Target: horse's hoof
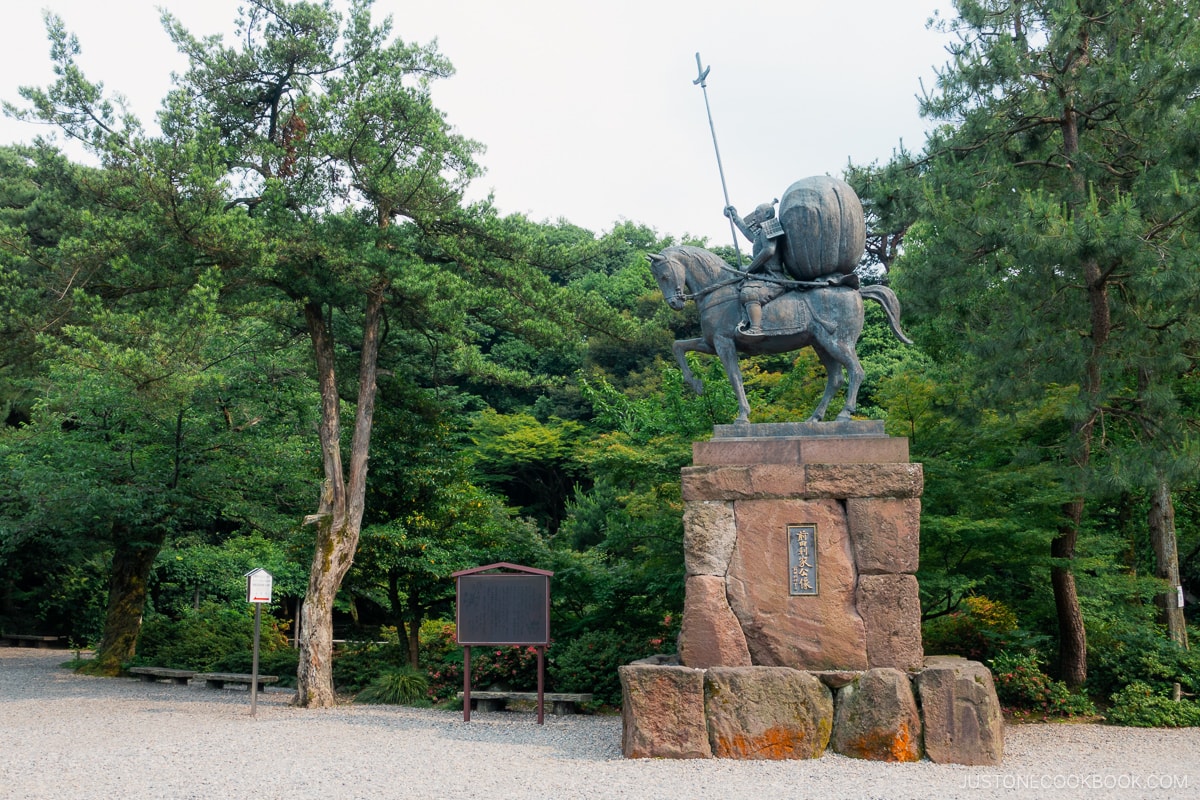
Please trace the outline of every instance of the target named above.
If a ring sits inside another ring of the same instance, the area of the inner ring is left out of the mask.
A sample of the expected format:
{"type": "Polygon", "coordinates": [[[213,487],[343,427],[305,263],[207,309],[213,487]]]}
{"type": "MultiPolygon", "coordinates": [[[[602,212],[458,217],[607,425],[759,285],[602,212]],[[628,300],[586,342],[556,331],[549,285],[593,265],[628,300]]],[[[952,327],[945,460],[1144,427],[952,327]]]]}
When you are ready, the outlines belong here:
{"type": "Polygon", "coordinates": [[[838,414],[835,421],[844,422],[851,421],[853,417],[852,416],[852,411],[844,410],[838,414]]]}
{"type": "Polygon", "coordinates": [[[823,415],[813,415],[805,422],[810,423],[818,423],[823,421],[823,415]]]}

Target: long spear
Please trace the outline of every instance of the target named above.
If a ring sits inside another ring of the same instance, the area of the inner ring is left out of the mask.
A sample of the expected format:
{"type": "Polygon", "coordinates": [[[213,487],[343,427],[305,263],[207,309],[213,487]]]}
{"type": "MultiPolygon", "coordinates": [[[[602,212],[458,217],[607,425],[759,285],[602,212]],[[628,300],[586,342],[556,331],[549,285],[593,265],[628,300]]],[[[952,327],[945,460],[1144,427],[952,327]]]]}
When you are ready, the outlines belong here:
{"type": "MultiPolygon", "coordinates": [[[[709,124],[712,135],[725,202],[727,208],[731,206],[722,164],[706,88],[706,79],[710,71],[711,67],[706,68],[702,66],[700,54],[696,52],[696,59],[699,76],[692,82],[701,86],[704,97],[709,124]]],[[[741,269],[741,259],[736,230],[732,217],[729,218],[730,225],[737,262],[737,267],[741,269]]]]}

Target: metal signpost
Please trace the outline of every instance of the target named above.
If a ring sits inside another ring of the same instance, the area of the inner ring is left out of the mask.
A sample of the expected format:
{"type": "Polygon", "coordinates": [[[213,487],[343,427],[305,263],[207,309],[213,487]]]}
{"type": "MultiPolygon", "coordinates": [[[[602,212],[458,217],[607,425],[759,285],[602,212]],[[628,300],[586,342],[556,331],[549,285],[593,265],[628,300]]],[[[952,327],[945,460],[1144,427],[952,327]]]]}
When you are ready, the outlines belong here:
{"type": "Polygon", "coordinates": [[[250,690],[251,694],[251,715],[256,716],[261,612],[262,605],[271,603],[273,576],[264,569],[258,568],[244,575],[247,582],[247,602],[255,605],[252,666],[250,690]]]}
{"type": "Polygon", "coordinates": [[[553,572],[501,562],[453,573],[456,583],[456,640],[464,649],[463,719],[470,722],[471,690],[471,646],[476,645],[536,646],[538,655],[537,700],[537,723],[544,724],[544,669],[545,651],[550,641],[549,622],[550,599],[549,582],[553,572]]]}

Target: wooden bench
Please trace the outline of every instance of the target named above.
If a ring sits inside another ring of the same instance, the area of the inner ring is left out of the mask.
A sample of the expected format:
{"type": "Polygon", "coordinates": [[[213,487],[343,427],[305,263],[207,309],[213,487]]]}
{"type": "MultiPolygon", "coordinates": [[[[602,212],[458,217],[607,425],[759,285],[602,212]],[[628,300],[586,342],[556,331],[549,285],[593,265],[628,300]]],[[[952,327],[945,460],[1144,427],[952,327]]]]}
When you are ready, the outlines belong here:
{"type": "Polygon", "coordinates": [[[179,685],[187,685],[195,673],[189,670],[184,670],[154,667],[131,667],[129,672],[140,677],[142,681],[154,683],[160,679],[167,679],[179,685]]]}
{"type": "MultiPolygon", "coordinates": [[[[244,684],[248,686],[253,682],[253,676],[249,674],[227,673],[202,673],[192,676],[196,679],[203,680],[207,688],[216,689],[223,689],[226,683],[235,684],[244,684]]],[[[277,682],[280,679],[276,676],[257,675],[258,690],[262,691],[265,685],[277,682]]]]}
{"type": "MultiPolygon", "coordinates": [[[[471,691],[472,708],[481,711],[501,711],[505,709],[508,700],[537,702],[537,692],[489,691],[471,691]]],[[[577,713],[576,704],[592,702],[593,695],[589,693],[547,693],[543,694],[543,701],[552,704],[551,713],[558,716],[577,713]]],[[[462,700],[464,693],[458,692],[457,697],[462,700]]]]}
{"type": "Polygon", "coordinates": [[[57,645],[63,637],[52,635],[27,635],[5,634],[0,639],[6,643],[16,646],[23,646],[40,648],[44,649],[57,645]]]}

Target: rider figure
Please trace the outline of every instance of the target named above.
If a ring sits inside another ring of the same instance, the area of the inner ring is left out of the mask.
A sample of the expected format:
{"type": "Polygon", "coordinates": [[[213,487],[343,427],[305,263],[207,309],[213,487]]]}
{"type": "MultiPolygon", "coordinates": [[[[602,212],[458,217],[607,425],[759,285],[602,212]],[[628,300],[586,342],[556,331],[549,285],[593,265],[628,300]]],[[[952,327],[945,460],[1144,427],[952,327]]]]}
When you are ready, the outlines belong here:
{"type": "Polygon", "coordinates": [[[785,282],[790,279],[784,267],[780,246],[784,232],[775,216],[774,202],[758,205],[745,219],[739,217],[734,206],[727,206],[723,212],[753,244],[752,260],[745,270],[747,274],[761,271],[768,280],[759,280],[749,276],[739,287],[739,294],[748,322],[745,334],[757,336],[762,335],[762,306],[787,291],[785,282]]]}

